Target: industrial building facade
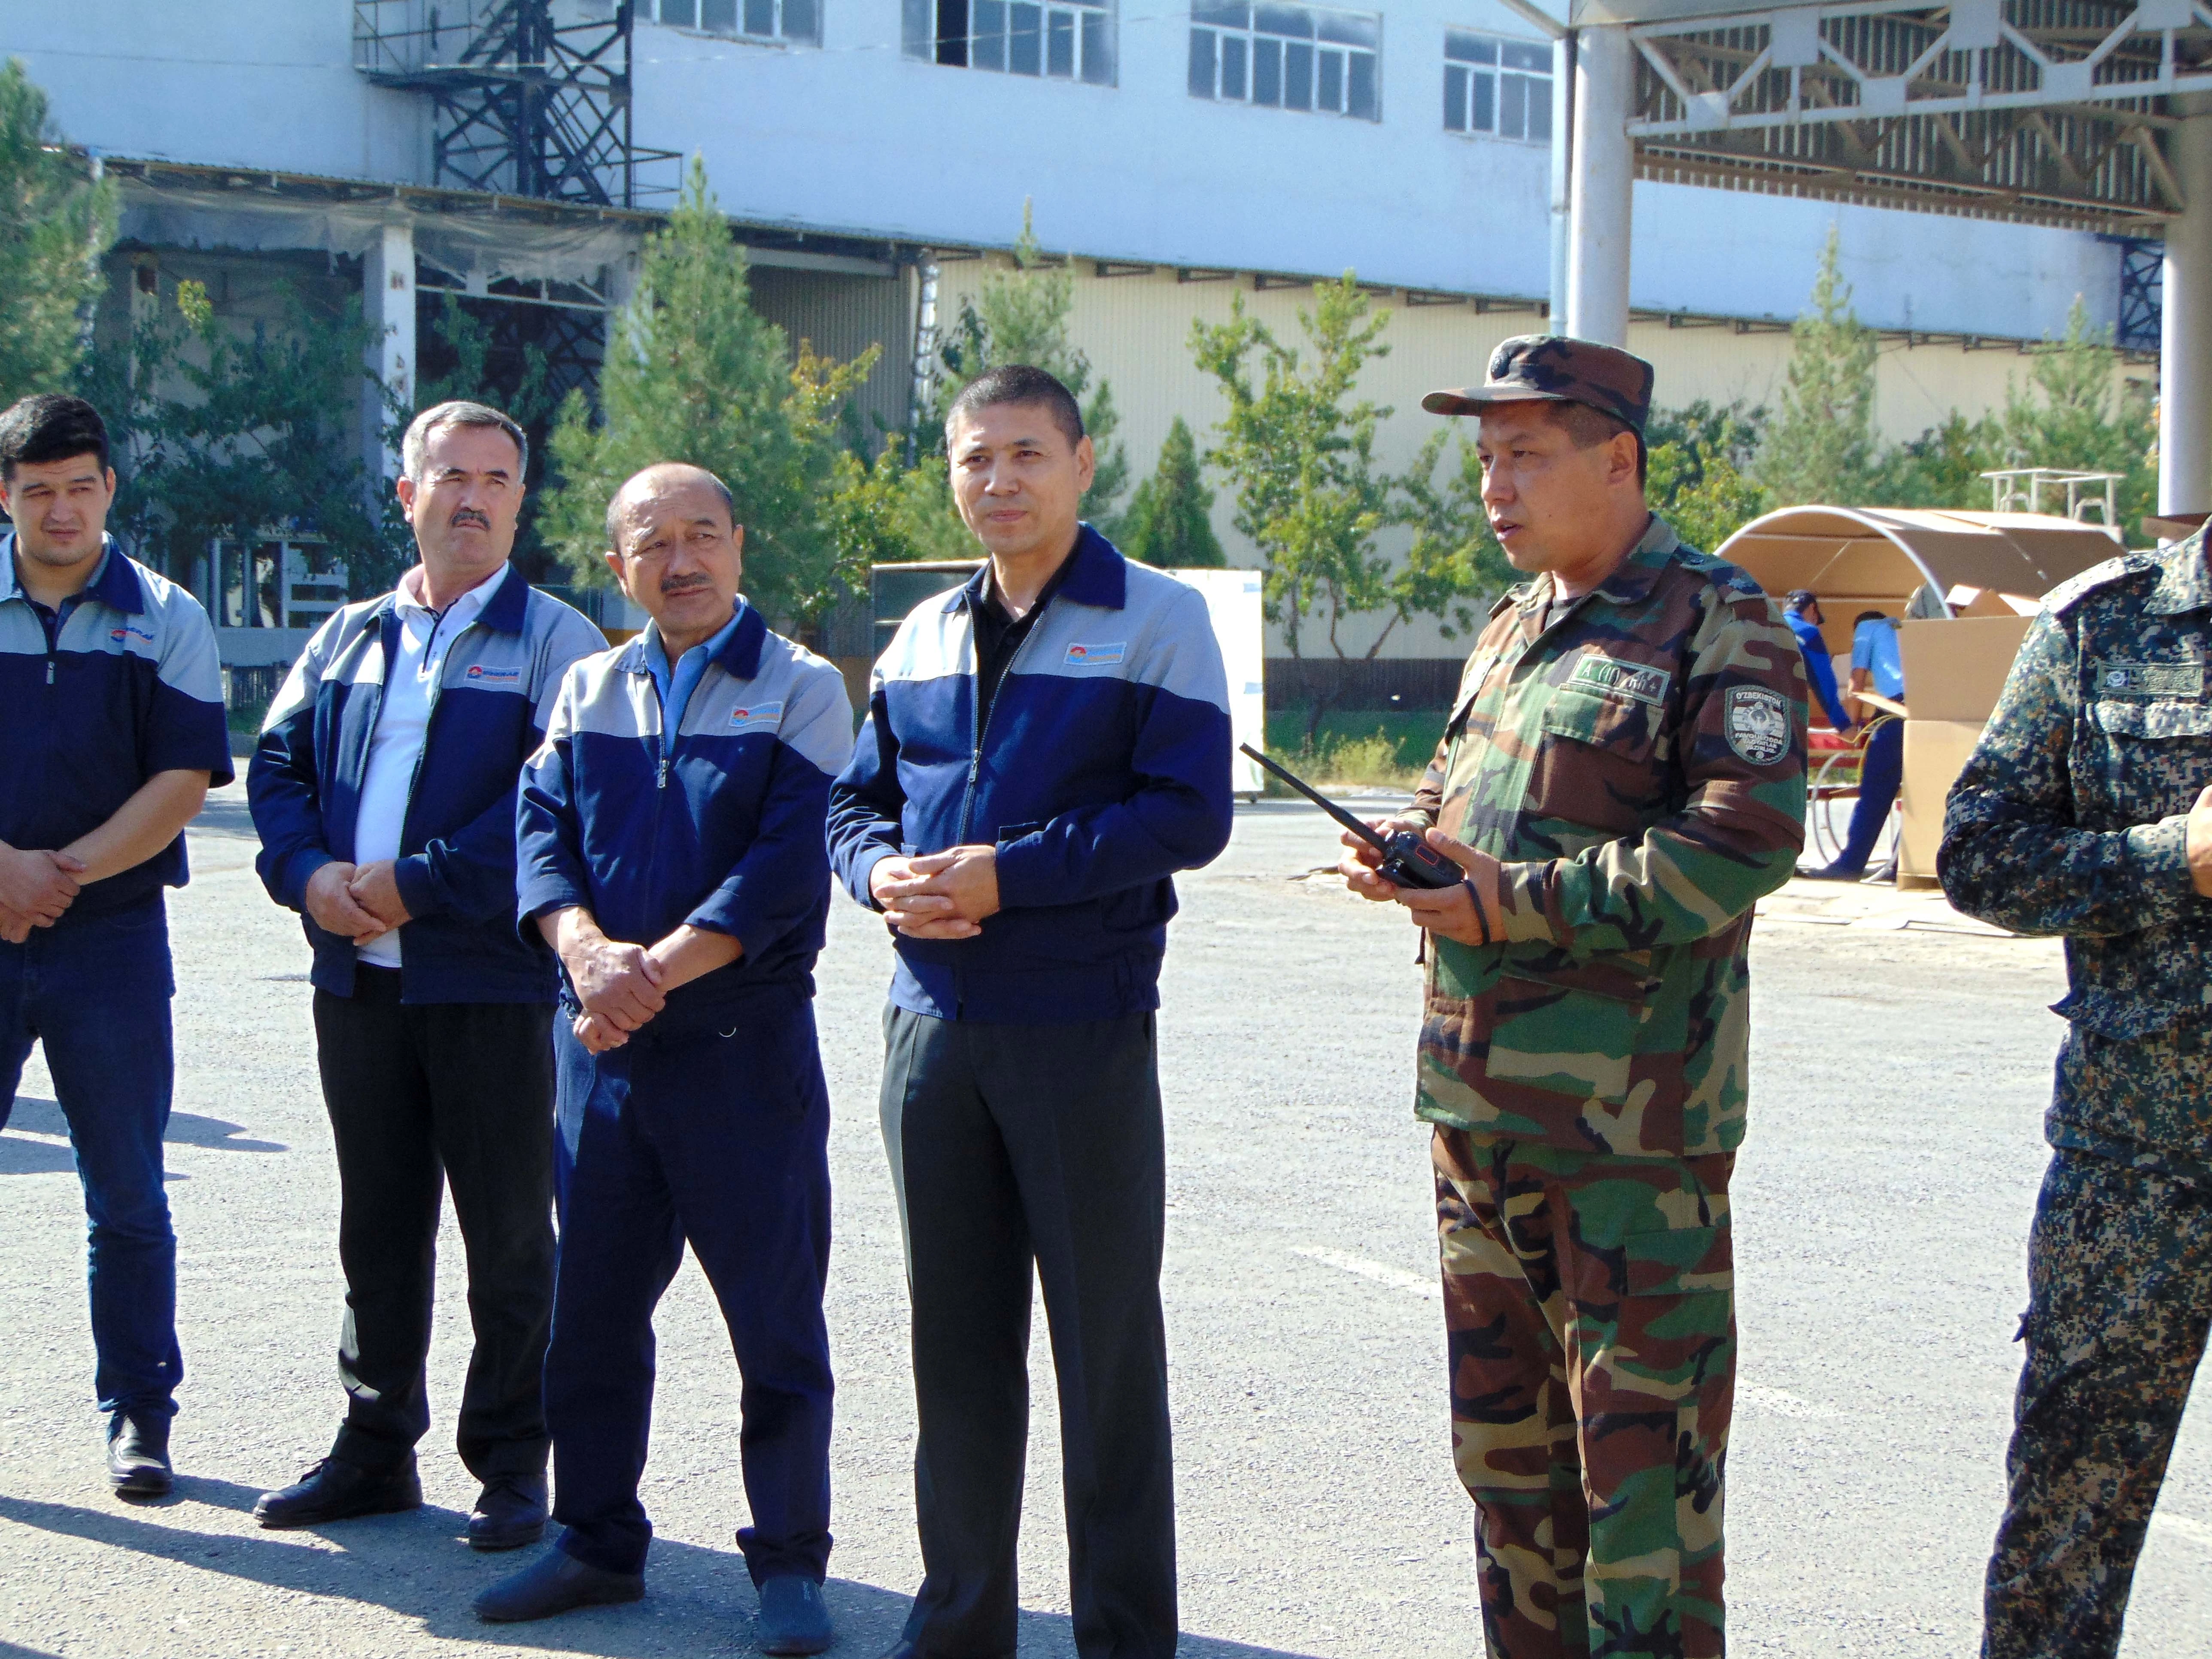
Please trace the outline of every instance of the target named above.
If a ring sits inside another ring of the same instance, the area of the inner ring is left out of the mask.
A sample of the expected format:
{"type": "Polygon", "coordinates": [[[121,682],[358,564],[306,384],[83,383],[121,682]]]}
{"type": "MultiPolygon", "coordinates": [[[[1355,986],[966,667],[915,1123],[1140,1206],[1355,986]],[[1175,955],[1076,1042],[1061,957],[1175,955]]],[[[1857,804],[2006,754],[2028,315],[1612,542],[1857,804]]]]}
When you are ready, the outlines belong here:
{"type": "MultiPolygon", "coordinates": [[[[118,306],[194,279],[240,326],[270,317],[276,282],[359,296],[384,340],[376,369],[404,397],[437,348],[430,324],[451,295],[514,349],[534,343],[571,380],[586,380],[685,157],[699,155],[752,259],[760,310],[833,357],[883,348],[860,403],[870,425],[906,425],[930,326],[953,315],[1031,211],[1037,237],[1076,276],[1073,337],[1114,390],[1134,476],[1144,476],[1175,416],[1204,434],[1220,403],[1187,349],[1193,319],[1222,319],[1234,296],[1286,335],[1314,278],[1353,270],[1394,319],[1360,392],[1391,407],[1380,458],[1402,465],[1431,428],[1419,392],[1473,377],[1498,339],[1543,326],[1549,286],[1553,64],[1550,41],[1501,0],[1384,0],[1347,7],[1206,0],[1163,10],[1067,0],[237,0],[216,8],[94,0],[64,9],[0,0],[0,45],[48,93],[58,127],[118,180],[125,213],[111,270],[118,306]]],[[[2026,367],[2016,347],[2059,333],[2077,295],[2100,322],[2120,315],[2124,252],[2086,232],[1740,193],[1647,179],[1636,184],[1629,346],[1659,367],[1658,402],[1771,403],[1823,242],[1834,225],[1859,315],[1883,332],[1877,419],[1893,438],[1997,404],[2026,367]]],[[[205,581],[239,598],[219,618],[228,660],[287,660],[324,596],[278,537],[259,550],[210,550],[205,581]]],[[[1397,629],[1389,655],[1443,661],[1459,650],[1434,629],[1397,629]]],[[[357,420],[363,452],[387,465],[381,425],[366,406],[357,420]]],[[[1233,559],[1247,559],[1222,493],[1215,520],[1233,559]]]]}

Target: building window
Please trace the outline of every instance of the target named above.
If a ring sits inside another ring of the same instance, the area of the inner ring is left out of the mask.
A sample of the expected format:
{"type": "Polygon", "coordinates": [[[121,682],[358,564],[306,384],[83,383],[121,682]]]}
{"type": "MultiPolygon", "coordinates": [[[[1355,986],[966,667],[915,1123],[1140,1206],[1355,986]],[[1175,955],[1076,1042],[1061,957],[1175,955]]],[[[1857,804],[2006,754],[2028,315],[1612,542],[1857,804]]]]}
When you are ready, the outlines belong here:
{"type": "Polygon", "coordinates": [[[821,0],[647,0],[641,9],[661,24],[733,37],[818,44],[820,40],[821,0]]]}
{"type": "Polygon", "coordinates": [[[223,628],[313,629],[347,603],[349,575],[345,565],[324,558],[320,538],[246,542],[220,540],[211,543],[198,589],[216,625],[223,628]]]}
{"type": "Polygon", "coordinates": [[[1549,46],[1447,30],[1444,79],[1444,127],[1449,131],[1544,143],[1551,140],[1553,53],[1549,46]]]}
{"type": "Polygon", "coordinates": [[[1192,96],[1379,120],[1378,63],[1380,20],[1376,15],[1271,3],[1224,3],[1223,0],[1193,0],[1189,52],[1189,89],[1192,96]]]}
{"type": "Polygon", "coordinates": [[[1107,0],[906,0],[906,48],[908,54],[948,66],[975,68],[1018,75],[1113,85],[1115,80],[1112,12],[1107,0]]]}

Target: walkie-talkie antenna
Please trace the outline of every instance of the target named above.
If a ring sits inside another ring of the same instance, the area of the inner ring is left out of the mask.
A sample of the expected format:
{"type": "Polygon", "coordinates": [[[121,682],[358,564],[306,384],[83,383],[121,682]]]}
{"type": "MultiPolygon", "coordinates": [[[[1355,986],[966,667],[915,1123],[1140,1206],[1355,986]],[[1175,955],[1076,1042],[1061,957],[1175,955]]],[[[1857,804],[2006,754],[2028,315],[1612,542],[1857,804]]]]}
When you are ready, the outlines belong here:
{"type": "Polygon", "coordinates": [[[1346,828],[1363,837],[1380,852],[1389,853],[1389,843],[1362,820],[1319,793],[1293,774],[1249,744],[1239,744],[1240,750],[1319,806],[1346,828]]]}

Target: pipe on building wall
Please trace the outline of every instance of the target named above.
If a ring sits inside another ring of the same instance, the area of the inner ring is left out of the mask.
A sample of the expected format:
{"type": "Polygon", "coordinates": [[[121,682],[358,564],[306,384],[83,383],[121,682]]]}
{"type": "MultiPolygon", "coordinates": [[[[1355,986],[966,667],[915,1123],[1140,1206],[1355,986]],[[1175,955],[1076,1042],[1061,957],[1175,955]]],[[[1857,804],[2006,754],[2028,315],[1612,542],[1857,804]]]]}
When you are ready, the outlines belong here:
{"type": "Polygon", "coordinates": [[[2212,508],[2212,112],[2188,114],[2167,133],[2167,156],[2184,197],[2184,211],[2167,222],[2165,243],[2160,362],[2159,512],[2163,515],[2202,513],[2212,508]]]}
{"type": "Polygon", "coordinates": [[[921,453],[923,426],[929,418],[935,392],[938,352],[938,310],[940,273],[937,259],[926,253],[916,267],[916,296],[909,417],[911,440],[910,461],[921,453]]]}
{"type": "Polygon", "coordinates": [[[1551,223],[1549,301],[1547,331],[1555,335],[1567,332],[1570,255],[1571,239],[1573,130],[1576,106],[1575,87],[1579,30],[1563,30],[1553,41],[1552,148],[1550,158],[1551,223]]]}
{"type": "Polygon", "coordinates": [[[369,241],[362,259],[363,309],[365,320],[378,336],[368,349],[367,366],[374,382],[364,385],[362,427],[364,462],[380,501],[387,480],[398,477],[401,463],[389,429],[395,410],[403,416],[412,409],[416,356],[416,304],[415,237],[411,221],[386,224],[369,241]]]}
{"type": "Polygon", "coordinates": [[[1565,331],[1578,337],[1625,348],[1629,319],[1630,245],[1633,171],[1633,146],[1625,127],[1632,91],[1632,51],[1625,26],[1606,25],[1577,30],[1571,164],[1571,200],[1565,331]]]}

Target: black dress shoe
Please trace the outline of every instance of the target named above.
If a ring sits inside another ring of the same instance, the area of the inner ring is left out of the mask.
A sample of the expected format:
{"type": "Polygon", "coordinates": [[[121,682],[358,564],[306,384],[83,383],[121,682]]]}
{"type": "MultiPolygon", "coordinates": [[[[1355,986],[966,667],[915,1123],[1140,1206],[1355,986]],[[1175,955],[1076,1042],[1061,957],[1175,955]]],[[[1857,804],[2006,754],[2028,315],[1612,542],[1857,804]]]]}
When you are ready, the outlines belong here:
{"type": "Polygon", "coordinates": [[[404,1462],[388,1471],[371,1471],[335,1455],[324,1459],[292,1486],[264,1493],[254,1505],[253,1516],[265,1528],[301,1528],[362,1516],[418,1509],[424,1501],[412,1453],[404,1462]]]}
{"type": "Polygon", "coordinates": [[[793,1574],[772,1577],[761,1584],[755,1634],[762,1654],[774,1656],[803,1656],[820,1653],[830,1646],[834,1637],[832,1621],[817,1583],[808,1577],[793,1574]]]}
{"type": "Polygon", "coordinates": [[[544,1474],[497,1474],[485,1483],[467,1525],[467,1540],[473,1549],[488,1552],[507,1551],[541,1540],[549,1518],[547,1481],[544,1474]]]}
{"type": "Polygon", "coordinates": [[[169,1422],[167,1417],[140,1419],[118,1412],[111,1422],[106,1452],[108,1479],[113,1494],[125,1501],[146,1502],[168,1495],[173,1488],[173,1475],[168,1452],[169,1422]]]}
{"type": "Polygon", "coordinates": [[[472,1604],[478,1618],[491,1622],[519,1622],[543,1619],[585,1607],[631,1602],[641,1599],[644,1590],[642,1574],[619,1574],[594,1567],[556,1547],[548,1551],[528,1568],[503,1580],[481,1594],[472,1604]]]}

